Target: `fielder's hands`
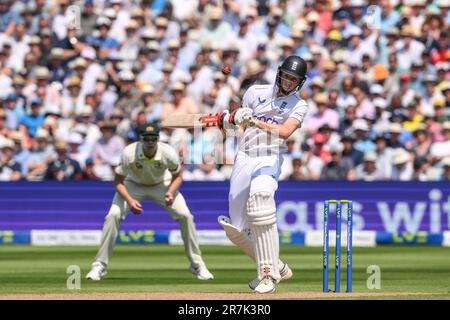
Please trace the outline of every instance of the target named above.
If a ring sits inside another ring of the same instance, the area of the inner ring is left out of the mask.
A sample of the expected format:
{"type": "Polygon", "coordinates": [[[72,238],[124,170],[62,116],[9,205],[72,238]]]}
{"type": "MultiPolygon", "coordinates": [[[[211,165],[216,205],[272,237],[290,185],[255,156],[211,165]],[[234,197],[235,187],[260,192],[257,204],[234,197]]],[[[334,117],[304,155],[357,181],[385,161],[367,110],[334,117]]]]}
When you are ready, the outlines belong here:
{"type": "Polygon", "coordinates": [[[169,192],[168,191],[165,195],[165,201],[166,205],[171,205],[173,202],[174,198],[173,193],[169,192]]]}
{"type": "Polygon", "coordinates": [[[143,212],[142,206],[139,201],[135,200],[136,199],[131,199],[129,202],[130,208],[131,206],[131,211],[135,214],[139,215],[140,214],[143,212]]]}
{"type": "Polygon", "coordinates": [[[234,123],[237,125],[245,125],[252,120],[253,120],[253,110],[249,108],[240,108],[239,110],[238,108],[234,115],[234,123]]]}

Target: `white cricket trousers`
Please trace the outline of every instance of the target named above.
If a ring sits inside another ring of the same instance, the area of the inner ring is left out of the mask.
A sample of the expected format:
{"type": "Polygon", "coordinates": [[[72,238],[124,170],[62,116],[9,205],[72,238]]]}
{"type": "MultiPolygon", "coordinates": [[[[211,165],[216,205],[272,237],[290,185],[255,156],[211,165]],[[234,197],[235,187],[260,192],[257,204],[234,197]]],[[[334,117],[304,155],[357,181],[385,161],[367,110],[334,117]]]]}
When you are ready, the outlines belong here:
{"type": "MultiPolygon", "coordinates": [[[[153,186],[148,186],[142,185],[126,180],[124,183],[131,197],[139,201],[145,200],[149,200],[163,207],[171,216],[175,220],[179,222],[181,234],[184,244],[185,252],[193,268],[206,265],[201,256],[201,252],[198,243],[196,229],[192,215],[187,206],[184,198],[180,192],[176,192],[173,203],[168,206],[165,203],[165,197],[168,187],[163,183],[153,186]]],[[[102,233],[100,246],[97,254],[95,260],[106,265],[109,263],[118,233],[120,224],[125,218],[130,209],[129,205],[117,191],[113,199],[109,212],[105,218],[102,233]]],[[[152,214],[144,211],[142,214],[152,214]]]]}
{"type": "Polygon", "coordinates": [[[283,159],[276,155],[256,157],[251,157],[240,151],[236,156],[230,181],[229,204],[229,215],[233,225],[237,227],[241,230],[249,229],[249,225],[247,215],[247,201],[249,196],[257,192],[269,192],[274,194],[278,187],[278,179],[283,159]],[[260,179],[265,176],[274,178],[272,179],[260,179]]]}

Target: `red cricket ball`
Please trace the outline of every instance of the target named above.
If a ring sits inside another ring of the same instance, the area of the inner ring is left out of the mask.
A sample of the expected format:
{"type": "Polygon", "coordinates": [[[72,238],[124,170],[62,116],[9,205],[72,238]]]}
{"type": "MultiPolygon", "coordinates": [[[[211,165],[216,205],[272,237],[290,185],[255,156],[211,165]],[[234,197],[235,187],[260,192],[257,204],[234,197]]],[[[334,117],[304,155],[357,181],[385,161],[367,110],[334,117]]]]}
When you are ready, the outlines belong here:
{"type": "Polygon", "coordinates": [[[225,75],[227,75],[231,73],[231,67],[229,66],[223,66],[221,71],[223,71],[221,72],[225,75]]]}

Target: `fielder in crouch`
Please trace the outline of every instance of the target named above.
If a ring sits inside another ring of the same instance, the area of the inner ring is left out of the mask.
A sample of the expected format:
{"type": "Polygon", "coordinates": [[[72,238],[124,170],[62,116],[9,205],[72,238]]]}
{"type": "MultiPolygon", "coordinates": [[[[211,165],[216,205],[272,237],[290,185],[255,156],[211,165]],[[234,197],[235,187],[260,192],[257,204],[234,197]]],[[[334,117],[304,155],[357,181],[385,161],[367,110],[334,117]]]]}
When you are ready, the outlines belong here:
{"type": "Polygon", "coordinates": [[[299,97],[298,92],[306,80],[307,65],[303,59],[297,56],[289,56],[278,69],[275,85],[253,85],[245,92],[242,103],[242,107],[234,113],[222,115],[219,126],[225,130],[237,130],[242,126],[246,129],[239,141],[239,147],[235,159],[230,183],[229,202],[229,217],[219,216],[219,222],[224,229],[229,239],[256,262],[258,275],[256,279],[249,283],[250,287],[259,293],[267,293],[274,292],[279,281],[287,280],[292,277],[292,272],[287,264],[279,260],[279,244],[278,231],[276,223],[276,208],[274,196],[278,186],[278,179],[282,162],[282,154],[286,147],[285,142],[292,133],[301,126],[308,109],[307,103],[299,97]]]}
{"type": "Polygon", "coordinates": [[[140,141],[130,144],[123,150],[120,163],[115,170],[116,175],[114,181],[116,192],[108,214],[104,222],[100,246],[91,270],[85,278],[93,280],[99,280],[107,274],[107,266],[110,260],[120,224],[125,218],[129,210],[136,214],[141,214],[143,210],[140,201],[145,200],[150,200],[161,206],[171,215],[173,219],[179,222],[186,254],[190,262],[189,270],[201,280],[209,280],[214,278],[207,268],[202,258],[198,243],[195,225],[191,214],[182,195],[178,190],[182,182],[182,176],[181,167],[177,153],[172,147],[164,143],[158,142],[159,136],[159,127],[154,124],[146,124],[140,128],[140,141]],[[164,176],[167,168],[173,176],[169,184],[165,183],[164,176]]]}

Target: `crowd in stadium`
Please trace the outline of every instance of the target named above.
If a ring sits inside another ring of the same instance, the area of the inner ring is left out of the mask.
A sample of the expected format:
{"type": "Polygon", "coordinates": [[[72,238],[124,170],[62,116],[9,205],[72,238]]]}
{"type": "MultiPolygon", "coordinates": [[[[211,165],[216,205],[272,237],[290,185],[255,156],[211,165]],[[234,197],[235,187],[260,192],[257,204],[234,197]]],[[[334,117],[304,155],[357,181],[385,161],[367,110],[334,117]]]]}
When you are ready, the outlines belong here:
{"type": "MultiPolygon", "coordinates": [[[[450,181],[450,0],[444,0],[341,0],[302,1],[298,0],[133,0],[88,0],[80,1],[58,0],[0,0],[0,181],[83,180],[111,180],[122,149],[139,138],[135,128],[146,122],[158,122],[170,115],[192,113],[214,113],[238,108],[244,91],[253,84],[274,83],[278,65],[289,55],[300,55],[308,64],[308,78],[299,95],[310,104],[305,124],[288,139],[280,180],[337,180],[450,181]],[[220,72],[223,65],[232,67],[228,76],[220,72]]],[[[230,176],[235,145],[232,137],[224,138],[218,129],[211,128],[198,135],[187,129],[162,130],[160,140],[176,147],[185,161],[184,180],[227,180],[230,176]],[[220,144],[227,150],[218,162],[211,154],[220,144]]]]}

